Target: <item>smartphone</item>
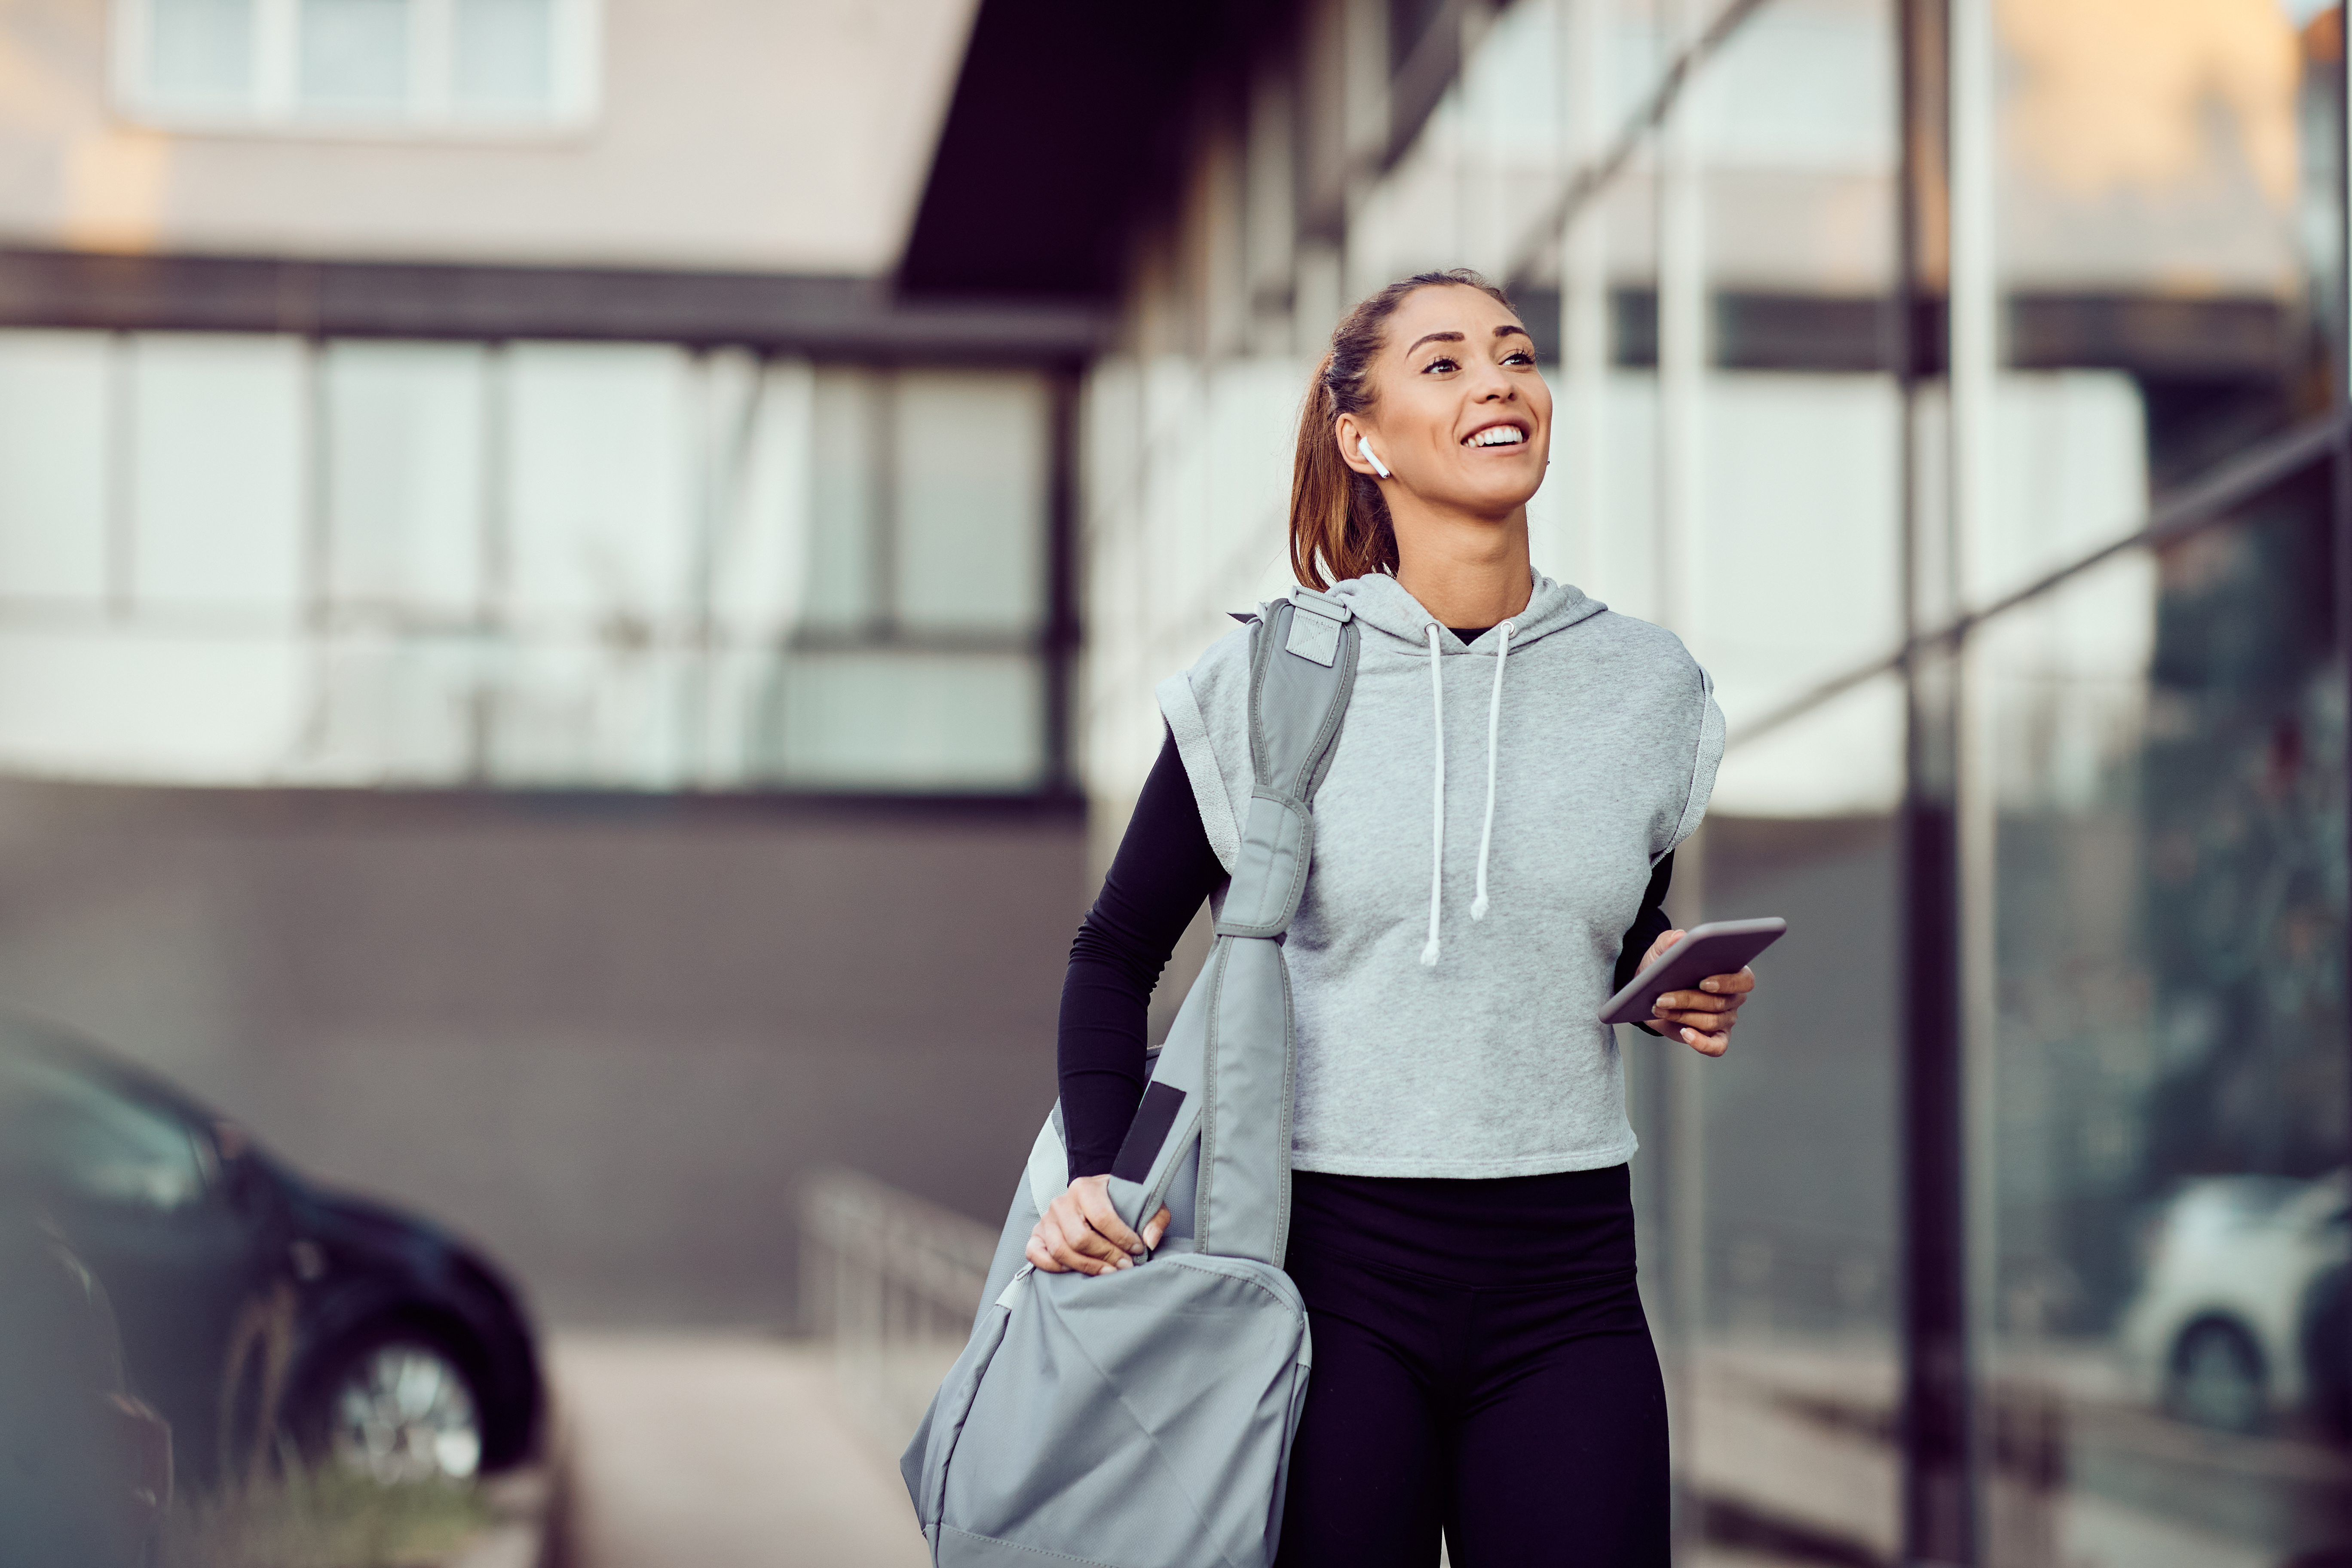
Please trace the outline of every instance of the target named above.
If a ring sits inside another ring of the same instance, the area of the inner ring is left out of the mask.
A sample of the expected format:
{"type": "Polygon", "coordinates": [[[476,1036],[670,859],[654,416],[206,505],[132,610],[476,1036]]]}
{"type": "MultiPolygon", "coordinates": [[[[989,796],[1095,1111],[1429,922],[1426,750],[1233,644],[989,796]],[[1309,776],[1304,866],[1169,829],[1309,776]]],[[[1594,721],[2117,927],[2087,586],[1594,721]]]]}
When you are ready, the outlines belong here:
{"type": "Polygon", "coordinates": [[[1633,1024],[1652,1021],[1655,1000],[1669,992],[1696,988],[1699,982],[1711,975],[1735,973],[1786,932],[1786,921],[1774,917],[1704,924],[1692,929],[1610,999],[1599,1015],[1604,1024],[1633,1024]]]}

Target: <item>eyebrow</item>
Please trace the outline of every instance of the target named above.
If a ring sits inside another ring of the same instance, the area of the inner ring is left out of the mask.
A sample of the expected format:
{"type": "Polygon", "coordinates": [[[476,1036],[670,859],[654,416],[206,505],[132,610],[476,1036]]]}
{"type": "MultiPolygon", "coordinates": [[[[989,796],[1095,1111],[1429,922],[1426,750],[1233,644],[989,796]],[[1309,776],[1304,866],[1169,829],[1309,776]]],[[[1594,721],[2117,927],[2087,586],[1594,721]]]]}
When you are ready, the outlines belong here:
{"type": "MultiPolygon", "coordinates": [[[[1426,333],[1408,347],[1406,353],[1410,354],[1424,343],[1433,342],[1459,342],[1466,341],[1465,334],[1456,330],[1426,333]]],[[[1495,328],[1493,335],[1496,340],[1512,334],[1532,337],[1522,325],[1516,323],[1505,323],[1495,328]]]]}

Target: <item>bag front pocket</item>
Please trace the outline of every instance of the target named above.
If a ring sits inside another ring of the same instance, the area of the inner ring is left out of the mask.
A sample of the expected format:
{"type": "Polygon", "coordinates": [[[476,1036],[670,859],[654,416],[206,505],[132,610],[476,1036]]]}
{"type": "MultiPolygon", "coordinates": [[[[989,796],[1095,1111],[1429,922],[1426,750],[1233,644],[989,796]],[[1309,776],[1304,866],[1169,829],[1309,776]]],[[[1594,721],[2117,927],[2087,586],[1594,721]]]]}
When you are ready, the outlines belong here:
{"type": "Polygon", "coordinates": [[[938,1514],[941,1528],[1024,1549],[1132,1568],[1247,1568],[1271,1560],[1270,1526],[1292,1426],[1307,1325],[1295,1289],[1278,1270],[1247,1260],[1168,1252],[1135,1268],[1106,1276],[1033,1275],[972,1401],[947,1468],[938,1514]]]}
{"type": "Polygon", "coordinates": [[[949,1466],[970,1416],[982,1383],[1004,1341],[1013,1308],[1024,1292],[1034,1268],[1024,1265],[994,1303],[942,1383],[924,1422],[924,1449],[914,1501],[919,1522],[936,1550],[949,1466]]]}

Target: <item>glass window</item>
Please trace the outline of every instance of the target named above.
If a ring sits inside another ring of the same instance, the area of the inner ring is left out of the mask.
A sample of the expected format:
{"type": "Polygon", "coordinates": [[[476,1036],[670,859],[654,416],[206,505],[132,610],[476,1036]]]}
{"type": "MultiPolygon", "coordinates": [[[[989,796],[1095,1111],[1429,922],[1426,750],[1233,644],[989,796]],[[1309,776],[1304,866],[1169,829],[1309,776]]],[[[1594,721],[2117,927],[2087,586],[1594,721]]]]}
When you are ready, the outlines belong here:
{"type": "Polygon", "coordinates": [[[495,115],[525,115],[551,108],[556,91],[557,9],[554,0],[454,0],[450,89],[454,101],[463,110],[495,115]]]}
{"type": "Polygon", "coordinates": [[[1030,790],[1045,782],[1051,387],[1035,373],[832,367],[662,344],[332,342],[264,337],[0,331],[0,767],[48,775],[184,783],[507,784],[540,787],[1030,790]]]}
{"type": "MultiPolygon", "coordinates": [[[[1717,199],[1723,208],[1744,208],[1743,218],[1812,245],[1849,245],[1873,259],[1853,269],[1853,282],[1874,285],[1884,268],[1876,258],[1888,239],[1878,224],[1823,221],[1841,195],[1850,204],[1859,193],[1817,178],[1824,174],[1884,182],[1894,164],[1896,92],[1888,11],[1873,0],[1778,0],[1737,30],[1706,68],[1700,142],[1710,168],[1749,171],[1762,180],[1721,179],[1717,199]],[[1785,197],[1801,192],[1808,197],[1800,210],[1767,214],[1766,192],[1785,197]]],[[[1816,258],[1797,273],[1805,281],[1817,283],[1823,270],[1816,258]]],[[[1750,250],[1741,265],[1764,263],[1766,257],[1750,250]]]]}
{"type": "Polygon", "coordinates": [[[58,625],[35,615],[16,625],[0,621],[0,769],[36,776],[217,785],[289,782],[305,730],[310,673],[302,648],[287,629],[255,634],[247,628],[209,631],[133,618],[119,625],[58,625]]]}
{"type": "Polygon", "coordinates": [[[109,351],[107,340],[93,333],[0,333],[0,591],[6,598],[95,607],[107,593],[109,351]]]}
{"type": "Polygon", "coordinates": [[[1579,367],[1576,332],[1570,332],[1570,405],[1580,426],[1576,468],[1551,475],[1545,489],[1568,481],[1580,500],[1576,542],[1588,576],[1579,584],[1613,606],[1644,618],[1662,619],[1667,613],[1661,541],[1665,495],[1657,357],[1658,257],[1654,242],[1655,189],[1645,144],[1630,175],[1612,183],[1579,221],[1596,226],[1591,250],[1602,299],[1590,327],[1600,339],[1600,353],[1579,367]]]}
{"type": "Polygon", "coordinates": [[[432,785],[495,781],[492,747],[503,712],[496,675],[511,671],[513,661],[486,656],[483,646],[465,637],[401,635],[402,628],[365,623],[334,637],[309,670],[316,681],[299,734],[278,742],[299,759],[292,770],[301,782],[432,785]]]}
{"type": "MultiPolygon", "coordinates": [[[[1901,641],[1902,405],[1882,341],[1895,227],[1892,12],[1871,0],[1800,0],[1764,7],[1729,36],[1690,82],[1660,143],[1659,358],[1669,405],[1662,435],[1689,501],[1661,520],[1679,577],[1660,612],[1710,670],[1734,730],[1895,648],[1901,641]]],[[[1844,799],[1884,811],[1893,801],[1884,749],[1857,748],[1844,799]]],[[[1841,710],[1885,714],[1884,689],[1841,710]]],[[[1769,756],[1794,762],[1787,744],[1763,741],[1769,756]]]]}
{"type": "Polygon", "coordinates": [[[511,426],[507,487],[507,604],[519,621],[604,639],[618,648],[645,645],[659,634],[683,597],[688,557],[695,411],[688,355],[669,346],[530,343],[510,350],[509,416],[511,426]]]}
{"type": "Polygon", "coordinates": [[[887,465],[886,440],[892,429],[888,377],[859,369],[826,366],[816,373],[812,443],[814,508],[824,524],[810,536],[804,623],[813,627],[857,628],[887,620],[887,535],[883,489],[887,465]]]}
{"type": "Polygon", "coordinates": [[[1778,819],[1891,814],[1903,794],[1904,692],[1899,679],[1891,674],[1868,680],[1856,689],[1766,731],[1744,731],[1736,724],[1709,807],[1710,813],[1778,819]]]}
{"type": "Polygon", "coordinates": [[[1042,378],[984,373],[906,372],[898,376],[894,412],[898,526],[896,564],[898,617],[909,630],[1028,633],[1041,622],[1045,582],[1045,495],[1050,451],[1046,389],[1042,378]]]}
{"type": "Polygon", "coordinates": [[[829,789],[1024,789],[1040,783],[1044,692],[1034,660],[1015,656],[965,656],[878,651],[802,655],[784,666],[773,692],[783,781],[799,786],[829,789]]]}
{"type": "Polygon", "coordinates": [[[292,617],[305,588],[304,515],[307,465],[303,347],[293,338],[154,334],[135,341],[131,418],[134,456],[130,465],[131,523],[128,569],[133,599],[160,612],[239,612],[273,619],[292,617]]]}
{"type": "Polygon", "coordinates": [[[733,411],[732,445],[724,459],[722,493],[712,511],[712,535],[701,559],[708,607],[716,633],[727,647],[758,658],[790,640],[796,624],[812,616],[818,595],[812,589],[814,554],[845,530],[870,537],[875,519],[862,510],[845,519],[821,491],[818,479],[827,433],[818,427],[820,373],[803,360],[751,361],[748,355],[719,355],[711,363],[717,405],[733,411]]]}
{"type": "Polygon", "coordinates": [[[482,608],[484,582],[488,355],[471,344],[340,342],[327,348],[323,363],[329,412],[328,588],[339,610],[386,616],[467,617],[482,608]]]}
{"type": "Polygon", "coordinates": [[[144,89],[160,107],[205,110],[236,109],[249,101],[255,84],[256,0],[149,0],[141,19],[147,28],[144,89]]]}
{"type": "Polygon", "coordinates": [[[2276,1562],[2341,1542],[2340,1524],[2316,1500],[2343,1487],[2345,1194],[2344,799],[2340,670],[2330,629],[2327,492],[2324,470],[2286,485],[2226,525],[2095,569],[1979,633],[1971,667],[1984,684],[1997,847],[1992,874],[1999,988],[1990,1147],[1979,1150],[1994,1194],[1991,1518],[1995,1563],[2142,1562],[2154,1541],[2207,1562],[2276,1562]]]}
{"type": "Polygon", "coordinates": [[[117,85],[126,109],[145,119],[259,129],[338,122],[383,130],[532,128],[582,123],[594,112],[598,93],[602,0],[112,0],[121,71],[117,85]]]}
{"type": "Polygon", "coordinates": [[[520,638],[503,649],[483,699],[481,753],[488,778],[502,784],[558,787],[585,784],[660,789],[686,784],[681,747],[686,736],[681,708],[691,664],[684,651],[617,637],[552,637],[520,638]]]}
{"type": "Polygon", "coordinates": [[[326,110],[383,111],[400,108],[409,95],[411,18],[409,0],[302,0],[299,31],[300,45],[299,95],[303,106],[326,110]]]}
{"type": "MultiPolygon", "coordinates": [[[[1991,1210],[1986,1315],[1989,1561],[1997,1565],[2148,1562],[2158,1550],[2209,1563],[2298,1561],[2341,1552],[2346,1424],[2346,1110],[2344,745],[2328,483],[2323,468],[2294,477],[2204,531],[2104,563],[1980,629],[1967,656],[1981,698],[1973,784],[1994,846],[1976,913],[1992,927],[1992,1014],[1979,1026],[1991,1095],[1976,1157],[1991,1210]]],[[[2270,5],[2191,6],[2118,47],[2106,9],[2080,0],[1999,8],[1994,188],[1953,218],[1991,233],[1999,340],[1975,504],[1963,517],[1967,588],[1981,602],[2132,531],[2155,505],[2327,413],[2340,316],[2335,179],[2340,158],[2341,11],[2270,5]]]]}
{"type": "Polygon", "coordinates": [[[2339,32],[2335,12],[2311,20],[2313,7],[2255,3],[2191,6],[2117,43],[2111,11],[2087,0],[1997,8],[1998,98],[1979,111],[1994,116],[1994,188],[1953,220],[1991,236],[2000,367],[1980,482],[1987,500],[1968,519],[1967,587],[1979,603],[2134,529],[2149,501],[2324,409],[2330,378],[2327,321],[2336,319],[2334,249],[2339,32]]]}
{"type": "Polygon", "coordinates": [[[113,1205],[161,1213],[182,1210],[201,1201],[206,1189],[204,1164],[190,1131],[175,1117],[114,1089],[34,1058],[0,1054],[0,1121],[12,1158],[26,1161],[37,1181],[56,1184],[73,1195],[113,1205]]]}
{"type": "Polygon", "coordinates": [[[1660,1321],[1678,1331],[1675,1356],[1688,1395],[1677,1432],[1686,1472],[1713,1533],[1808,1538],[1892,1562],[1900,1538],[1898,1415],[1900,1291],[1897,940],[1901,926],[1895,816],[1904,730],[1901,684],[1891,676],[1844,695],[1778,731],[1729,747],[1706,826],[1677,857],[1676,879],[1693,911],[1713,921],[1780,915],[1793,934],[1757,962],[1760,998],[1719,1060],[1625,1031],[1621,1040],[1643,1068],[1643,1152],[1652,1243],[1643,1266],[1666,1284],[1660,1321]]]}
{"type": "MultiPolygon", "coordinates": [[[[1699,473],[1704,503],[1687,566],[1689,579],[1665,612],[1717,679],[1718,700],[1734,724],[1773,710],[1901,643],[1899,400],[1892,378],[1874,374],[1717,370],[1706,377],[1699,473]]],[[[1880,773],[1855,784],[1867,792],[1887,782],[1880,773]]]]}
{"type": "MultiPolygon", "coordinates": [[[[2316,1563],[2340,1557],[2352,1407],[2352,1191],[2347,1173],[2345,706],[2332,551],[2341,503],[2315,469],[2163,546],[2112,552],[2231,471],[2281,473],[2337,437],[2346,325],[2340,201],[2345,10],[2315,0],[2239,0],[2137,9],[2104,0],[1995,0],[1916,12],[1869,0],[1664,5],[1645,0],[1521,0],[1451,18],[1467,52],[1453,82],[1390,94],[1328,6],[1252,63],[1296,82],[1301,184],[1287,245],[1252,236],[1251,255],[1288,258],[1297,380],[1340,309],[1405,272],[1466,264],[1507,279],[1544,348],[1555,396],[1554,468],[1528,520],[1536,566],[1677,633],[1715,677],[1732,734],[1706,826],[1677,862],[1677,920],[1784,914],[1795,933],[1759,966],[1766,989],[1728,1059],[1708,1063],[1629,1037],[1645,1286],[1675,1394],[1684,1550],[1697,1563],[1943,1559],[1979,1520],[1988,1568],[2316,1563]],[[1970,1143],[1902,1139],[1906,1058],[1922,1088],[1966,1068],[1951,1110],[1970,1143]],[[1912,153],[1914,277],[1897,279],[1899,155],[1912,153]],[[1954,997],[1929,1015],[1899,1010],[1906,936],[1925,992],[1954,997]],[[1923,1206],[1968,1195],[1913,1235],[1895,1199],[1912,1178],[1923,1206]],[[1961,1401],[1979,1417],[1973,1447],[1940,1451],[1961,1401]],[[1916,1342],[1901,1342],[1903,1269],[1913,1264],[1916,1342]],[[1911,718],[1924,776],[1905,774],[1911,718]]],[[[1231,563],[1279,547],[1283,463],[1262,472],[1255,443],[1287,417],[1220,401],[1242,363],[1216,332],[1215,203],[1197,198],[1141,232],[1123,305],[1132,347],[1092,371],[1086,432],[1089,651],[1081,745],[1103,816],[1118,820],[1159,739],[1149,692],[1245,601],[1231,563]]],[[[1209,108],[1182,188],[1209,191],[1240,112],[1209,108]]],[[[1391,47],[1424,37],[1427,6],[1387,8],[1391,47]]]]}

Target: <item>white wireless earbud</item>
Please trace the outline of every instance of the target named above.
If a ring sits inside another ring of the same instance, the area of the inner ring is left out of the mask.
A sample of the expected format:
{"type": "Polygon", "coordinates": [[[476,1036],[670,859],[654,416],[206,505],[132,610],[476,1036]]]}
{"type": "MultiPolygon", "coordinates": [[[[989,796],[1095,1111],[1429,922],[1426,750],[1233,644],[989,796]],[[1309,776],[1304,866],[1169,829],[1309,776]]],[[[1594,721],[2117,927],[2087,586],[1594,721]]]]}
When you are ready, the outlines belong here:
{"type": "Polygon", "coordinates": [[[1358,447],[1359,453],[1371,467],[1378,477],[1384,479],[1392,478],[1392,473],[1370,447],[1368,438],[1360,437],[1358,447]]]}

